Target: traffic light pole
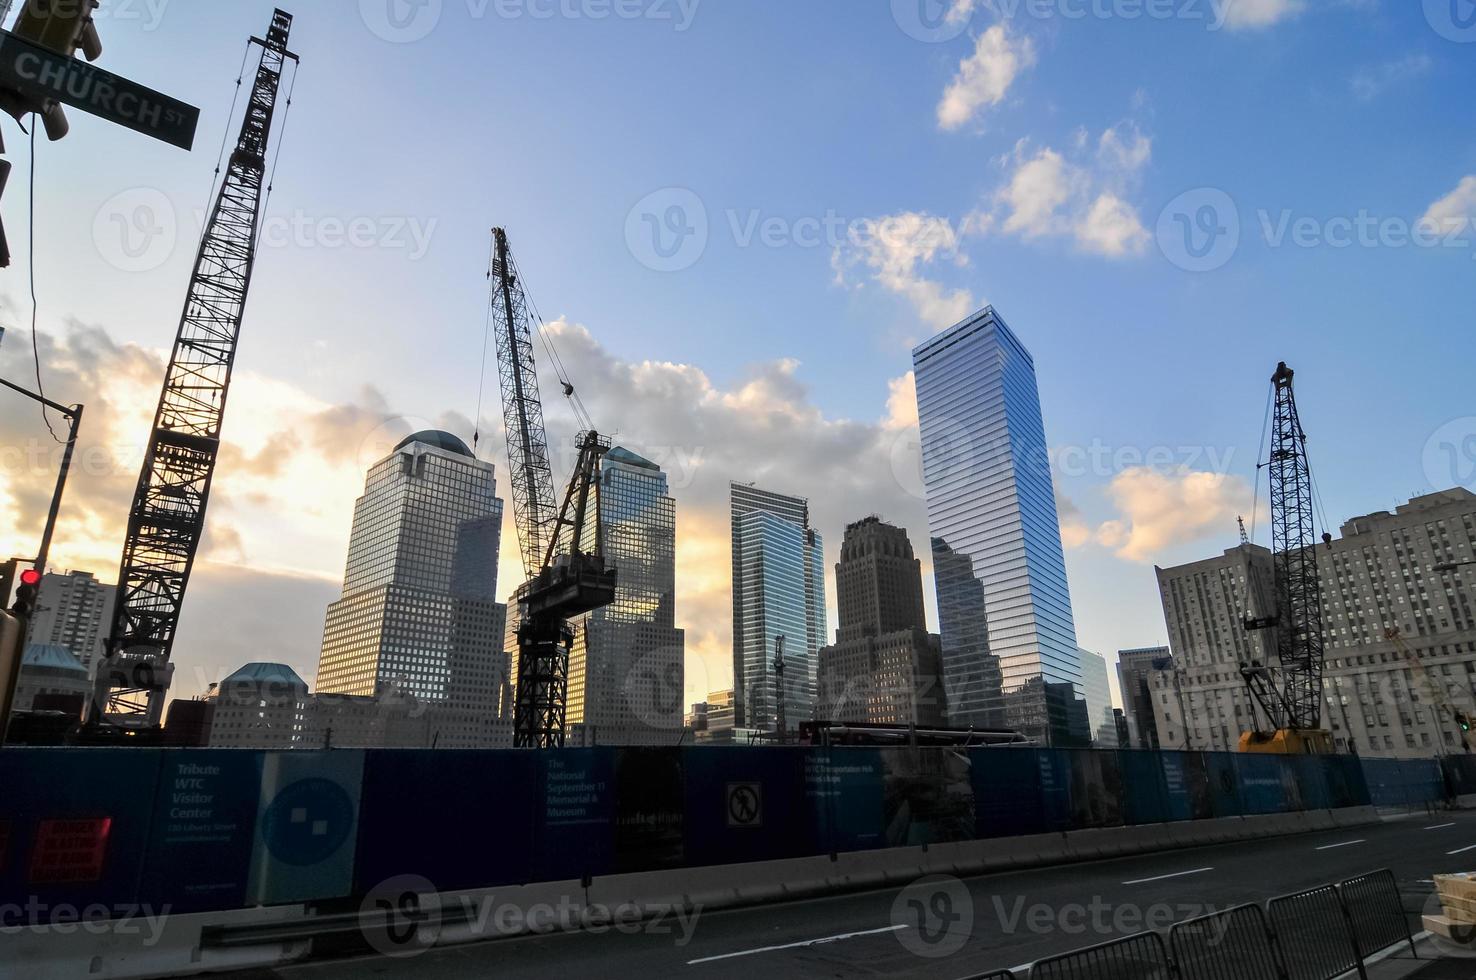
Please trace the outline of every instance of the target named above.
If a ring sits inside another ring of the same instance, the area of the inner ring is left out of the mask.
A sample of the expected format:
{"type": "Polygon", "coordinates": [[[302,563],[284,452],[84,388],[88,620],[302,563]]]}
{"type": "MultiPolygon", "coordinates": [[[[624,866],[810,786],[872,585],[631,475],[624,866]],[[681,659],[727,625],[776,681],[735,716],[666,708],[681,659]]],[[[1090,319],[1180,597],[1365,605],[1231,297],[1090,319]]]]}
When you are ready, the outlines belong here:
{"type": "Polygon", "coordinates": [[[24,395],[58,412],[68,419],[70,428],[56,482],[35,565],[37,572],[44,574],[47,562],[66,482],[69,474],[83,411],[83,405],[64,406],[0,377],[0,385],[24,395]]]}

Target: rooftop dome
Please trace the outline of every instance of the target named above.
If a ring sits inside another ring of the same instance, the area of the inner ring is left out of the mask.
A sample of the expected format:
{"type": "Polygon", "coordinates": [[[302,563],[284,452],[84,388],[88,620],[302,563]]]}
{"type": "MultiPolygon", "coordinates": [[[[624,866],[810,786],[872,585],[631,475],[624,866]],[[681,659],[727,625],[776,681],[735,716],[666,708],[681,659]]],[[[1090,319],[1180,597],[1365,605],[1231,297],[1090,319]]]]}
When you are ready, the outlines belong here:
{"type": "Polygon", "coordinates": [[[23,667],[34,669],[39,668],[64,671],[87,676],[88,670],[72,652],[68,647],[49,644],[31,644],[24,650],[23,667]]]}
{"type": "Polygon", "coordinates": [[[307,685],[291,667],[283,664],[258,662],[245,665],[226,678],[220,685],[224,687],[240,684],[257,684],[282,685],[307,689],[307,685]]]}
{"type": "Polygon", "coordinates": [[[395,452],[414,443],[418,443],[452,453],[474,458],[474,454],[460,438],[441,430],[423,430],[407,437],[395,446],[395,452]]]}

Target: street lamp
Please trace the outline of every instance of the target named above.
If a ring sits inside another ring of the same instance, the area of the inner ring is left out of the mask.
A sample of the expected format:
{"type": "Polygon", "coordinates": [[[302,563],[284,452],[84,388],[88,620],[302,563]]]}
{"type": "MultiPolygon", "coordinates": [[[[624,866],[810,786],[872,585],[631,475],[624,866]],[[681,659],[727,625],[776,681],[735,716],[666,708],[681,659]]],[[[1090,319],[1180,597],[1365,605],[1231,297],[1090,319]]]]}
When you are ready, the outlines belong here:
{"type": "Polygon", "coordinates": [[[1455,562],[1439,564],[1433,567],[1433,571],[1444,574],[1450,574],[1455,572],[1462,567],[1471,566],[1476,566],[1476,560],[1463,560],[1455,562]]]}

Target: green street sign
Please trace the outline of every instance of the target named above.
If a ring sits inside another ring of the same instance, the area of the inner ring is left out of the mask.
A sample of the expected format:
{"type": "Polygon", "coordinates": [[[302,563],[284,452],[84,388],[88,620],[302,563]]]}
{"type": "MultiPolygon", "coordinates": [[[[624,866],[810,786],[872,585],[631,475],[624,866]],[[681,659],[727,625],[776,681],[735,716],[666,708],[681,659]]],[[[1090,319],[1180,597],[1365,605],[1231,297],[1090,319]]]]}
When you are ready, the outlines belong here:
{"type": "Polygon", "coordinates": [[[186,150],[192,149],[200,113],[199,109],[72,57],[66,56],[4,31],[0,31],[0,86],[13,89],[26,96],[48,98],[186,150]]]}

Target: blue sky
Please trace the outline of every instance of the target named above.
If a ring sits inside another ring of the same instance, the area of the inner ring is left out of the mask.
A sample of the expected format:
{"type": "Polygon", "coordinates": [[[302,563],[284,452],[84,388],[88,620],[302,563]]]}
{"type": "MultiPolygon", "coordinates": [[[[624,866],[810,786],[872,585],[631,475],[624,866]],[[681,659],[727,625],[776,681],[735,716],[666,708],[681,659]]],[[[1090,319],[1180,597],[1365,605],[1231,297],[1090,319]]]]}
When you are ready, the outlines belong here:
{"type": "MultiPolygon", "coordinates": [[[[469,427],[478,400],[488,228],[506,225],[538,306],[551,319],[602,426],[693,463],[677,487],[685,593],[677,597],[694,662],[687,693],[726,684],[725,480],[749,477],[811,496],[832,551],[845,523],[876,509],[924,539],[926,518],[906,470],[909,348],[966,308],[992,302],[1035,355],[1049,442],[1064,454],[1058,481],[1080,641],[1105,652],[1164,639],[1151,566],[1202,557],[1235,543],[1234,515],[1246,511],[1269,377],[1281,358],[1294,365],[1327,515],[1335,523],[1471,477],[1476,448],[1470,336],[1476,289],[1475,29],[1470,0],[895,0],[314,0],[297,8],[292,43],[303,58],[238,363],[249,384],[226,422],[242,453],[222,463],[219,548],[203,575],[259,574],[296,612],[270,643],[310,677],[370,430],[398,415],[469,427]],[[661,272],[648,221],[707,235],[667,240],[679,269],[661,272]],[[668,433],[685,396],[706,406],[668,433]],[[302,511],[300,528],[284,536],[277,515],[302,511]],[[354,445],[343,460],[311,440],[354,445]],[[304,510],[303,478],[325,499],[304,510]],[[275,453],[308,456],[285,468],[269,465],[275,453]],[[1410,244],[1423,219],[1434,246],[1410,244]]],[[[197,231],[246,35],[264,32],[273,4],[103,0],[105,66],[202,107],[198,145],[188,154],[74,113],[70,138],[38,147],[36,270],[48,364],[59,388],[95,375],[118,390],[67,397],[111,400],[118,419],[144,418],[158,388],[148,360],[172,340],[197,231]],[[85,324],[106,336],[68,343],[85,324]]],[[[11,330],[0,356],[7,378],[26,369],[26,138],[6,123],[13,177],[3,213],[19,261],[2,286],[11,330]]],[[[111,576],[132,474],[121,464],[78,502],[71,562],[111,576]]],[[[33,471],[7,473],[18,529],[30,526],[33,471]]],[[[194,636],[202,660],[245,652],[211,639],[202,618],[194,636]]],[[[93,437],[123,444],[143,439],[119,421],[93,437]]]]}

